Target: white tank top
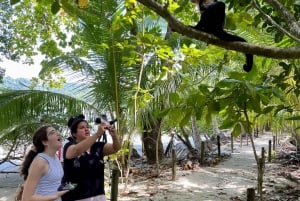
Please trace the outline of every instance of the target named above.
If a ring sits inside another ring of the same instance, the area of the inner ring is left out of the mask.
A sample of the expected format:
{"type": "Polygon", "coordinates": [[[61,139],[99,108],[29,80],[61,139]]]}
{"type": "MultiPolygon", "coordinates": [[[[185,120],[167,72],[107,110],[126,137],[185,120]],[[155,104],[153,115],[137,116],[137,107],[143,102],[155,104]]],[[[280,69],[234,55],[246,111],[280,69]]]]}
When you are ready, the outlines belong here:
{"type": "MultiPolygon", "coordinates": [[[[61,164],[57,156],[53,157],[43,153],[39,153],[36,157],[40,157],[44,159],[48,162],[49,167],[49,171],[44,175],[43,175],[38,183],[35,193],[39,195],[52,195],[56,194],[58,188],[61,183],[61,180],[63,176],[63,169],[61,164]]],[[[58,199],[54,201],[59,201],[62,199],[58,198],[60,199],[58,199]]]]}

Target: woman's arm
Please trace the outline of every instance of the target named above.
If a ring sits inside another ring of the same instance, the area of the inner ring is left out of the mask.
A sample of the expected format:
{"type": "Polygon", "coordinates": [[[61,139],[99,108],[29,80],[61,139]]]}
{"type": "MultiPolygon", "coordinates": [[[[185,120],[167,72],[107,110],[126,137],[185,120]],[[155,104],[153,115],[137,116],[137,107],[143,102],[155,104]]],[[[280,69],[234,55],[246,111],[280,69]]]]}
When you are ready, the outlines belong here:
{"type": "Polygon", "coordinates": [[[115,128],[114,127],[110,127],[108,130],[112,138],[113,143],[108,143],[104,145],[103,152],[104,155],[107,155],[115,153],[119,151],[121,147],[121,144],[117,135],[117,132],[115,128]]]}
{"type": "Polygon", "coordinates": [[[97,132],[93,135],[88,137],[82,141],[76,144],[70,146],[67,150],[66,154],[66,158],[69,159],[77,157],[82,154],[82,153],[86,151],[94,144],[96,140],[102,136],[105,131],[105,128],[110,124],[103,122],[100,123],[102,124],[99,124],[97,132]]]}

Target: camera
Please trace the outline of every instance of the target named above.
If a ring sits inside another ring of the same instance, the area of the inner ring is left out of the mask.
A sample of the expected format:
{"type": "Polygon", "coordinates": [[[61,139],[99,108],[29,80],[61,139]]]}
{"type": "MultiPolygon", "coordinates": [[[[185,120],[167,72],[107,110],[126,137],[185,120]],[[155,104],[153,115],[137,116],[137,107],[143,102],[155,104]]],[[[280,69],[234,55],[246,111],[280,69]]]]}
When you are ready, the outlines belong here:
{"type": "Polygon", "coordinates": [[[98,124],[100,124],[102,122],[107,122],[111,125],[115,125],[113,124],[118,120],[116,119],[109,121],[107,119],[107,115],[103,114],[101,115],[99,116],[101,117],[96,117],[95,119],[95,123],[98,124]]]}
{"type": "Polygon", "coordinates": [[[76,188],[77,184],[73,183],[64,183],[60,185],[57,190],[59,191],[74,190],[76,188]]]}

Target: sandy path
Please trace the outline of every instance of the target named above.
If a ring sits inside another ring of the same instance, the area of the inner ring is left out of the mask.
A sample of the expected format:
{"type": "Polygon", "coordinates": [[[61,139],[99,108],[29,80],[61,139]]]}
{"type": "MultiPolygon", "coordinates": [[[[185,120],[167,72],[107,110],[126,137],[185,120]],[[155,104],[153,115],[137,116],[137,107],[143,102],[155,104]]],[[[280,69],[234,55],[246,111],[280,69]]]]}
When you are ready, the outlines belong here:
{"type": "MultiPolygon", "coordinates": [[[[237,197],[245,199],[247,188],[252,187],[256,188],[257,184],[257,173],[256,164],[251,144],[249,139],[248,147],[244,141],[244,144],[241,148],[237,142],[234,146],[234,151],[230,159],[227,160],[214,167],[202,167],[195,171],[181,171],[177,173],[177,181],[170,181],[172,177],[160,179],[159,178],[145,181],[131,183],[128,188],[129,193],[118,199],[121,201],[132,200],[147,201],[151,200],[156,201],[163,201],[167,200],[174,201],[182,201],[186,200],[193,201],[218,201],[241,200],[239,199],[233,199],[237,197]]],[[[255,139],[256,150],[259,156],[263,146],[268,151],[268,144],[272,137],[271,135],[265,135],[262,137],[255,139]]],[[[274,186],[274,182],[272,178],[277,179],[277,176],[268,172],[268,168],[271,168],[273,164],[266,164],[265,185],[269,179],[273,184],[269,186],[274,186]]],[[[290,182],[282,178],[281,178],[281,182],[290,182]]]]}

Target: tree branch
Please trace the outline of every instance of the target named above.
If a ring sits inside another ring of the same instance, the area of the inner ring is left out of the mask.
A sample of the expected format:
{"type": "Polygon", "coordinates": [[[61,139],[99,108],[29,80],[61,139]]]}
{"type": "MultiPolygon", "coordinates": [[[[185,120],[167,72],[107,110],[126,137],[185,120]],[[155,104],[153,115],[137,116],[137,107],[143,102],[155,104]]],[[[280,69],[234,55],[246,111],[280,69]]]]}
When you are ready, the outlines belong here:
{"type": "Polygon", "coordinates": [[[273,21],[273,18],[265,13],[261,8],[257,1],[258,0],[252,0],[252,2],[254,6],[265,18],[279,30],[283,33],[290,37],[292,39],[298,42],[300,42],[300,38],[298,38],[279,25],[274,19],[273,21]]]}
{"type": "Polygon", "coordinates": [[[300,38],[300,26],[299,24],[292,13],[284,6],[279,2],[276,0],[264,0],[273,7],[286,22],[290,28],[291,33],[292,33],[298,38],[300,38]]]}
{"type": "Polygon", "coordinates": [[[153,11],[166,20],[171,28],[175,31],[181,34],[194,39],[200,40],[204,42],[231,50],[257,55],[270,58],[279,59],[300,59],[300,48],[296,47],[287,48],[283,48],[264,46],[251,44],[243,42],[231,42],[223,41],[217,38],[212,35],[196,30],[190,27],[185,25],[179,21],[172,15],[168,11],[166,7],[160,4],[154,0],[136,0],[153,11]]]}

